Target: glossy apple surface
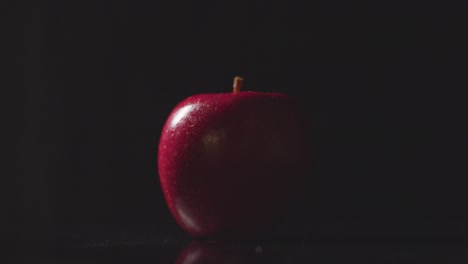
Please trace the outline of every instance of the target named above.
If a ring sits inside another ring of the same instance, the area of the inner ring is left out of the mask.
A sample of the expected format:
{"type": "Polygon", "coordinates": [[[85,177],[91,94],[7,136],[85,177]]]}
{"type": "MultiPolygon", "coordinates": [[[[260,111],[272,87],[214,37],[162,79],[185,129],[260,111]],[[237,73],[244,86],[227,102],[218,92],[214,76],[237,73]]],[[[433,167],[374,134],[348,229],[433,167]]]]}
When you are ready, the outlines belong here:
{"type": "Polygon", "coordinates": [[[200,94],[186,98],[173,109],[164,126],[159,143],[158,156],[158,168],[162,189],[169,208],[177,223],[187,232],[196,237],[217,236],[240,236],[263,232],[276,224],[301,192],[308,165],[311,161],[310,135],[304,113],[296,100],[284,94],[246,91],[214,94],[200,94]]]}

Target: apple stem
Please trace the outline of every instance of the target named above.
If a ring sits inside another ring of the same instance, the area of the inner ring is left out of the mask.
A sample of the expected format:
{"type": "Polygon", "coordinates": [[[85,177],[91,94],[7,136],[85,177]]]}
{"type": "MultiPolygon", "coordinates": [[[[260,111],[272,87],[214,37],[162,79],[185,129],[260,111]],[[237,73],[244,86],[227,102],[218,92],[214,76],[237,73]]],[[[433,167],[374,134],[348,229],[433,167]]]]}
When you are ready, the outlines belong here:
{"type": "Polygon", "coordinates": [[[237,76],[234,79],[233,88],[233,92],[235,93],[240,91],[242,87],[244,79],[244,78],[237,76]]]}

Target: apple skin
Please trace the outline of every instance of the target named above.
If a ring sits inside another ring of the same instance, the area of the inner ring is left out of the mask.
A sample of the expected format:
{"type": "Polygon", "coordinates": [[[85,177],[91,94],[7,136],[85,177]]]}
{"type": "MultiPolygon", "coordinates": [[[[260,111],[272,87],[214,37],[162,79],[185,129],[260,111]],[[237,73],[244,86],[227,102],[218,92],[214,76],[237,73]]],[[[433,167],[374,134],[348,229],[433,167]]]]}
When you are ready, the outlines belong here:
{"type": "Polygon", "coordinates": [[[310,130],[303,110],[297,100],[285,94],[247,91],[229,93],[201,94],[188,97],[177,105],[170,114],[162,130],[158,151],[158,168],[161,185],[168,207],[179,226],[194,237],[240,237],[261,234],[270,230],[284,217],[291,206],[304,190],[304,182],[311,161],[310,130]]]}

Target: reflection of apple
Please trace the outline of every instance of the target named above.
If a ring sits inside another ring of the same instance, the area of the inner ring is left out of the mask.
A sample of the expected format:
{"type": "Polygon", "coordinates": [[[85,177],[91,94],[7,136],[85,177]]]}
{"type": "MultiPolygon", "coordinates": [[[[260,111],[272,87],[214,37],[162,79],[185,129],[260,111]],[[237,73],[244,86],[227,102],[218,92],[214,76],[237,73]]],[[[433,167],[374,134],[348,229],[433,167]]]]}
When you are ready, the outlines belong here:
{"type": "Polygon", "coordinates": [[[188,97],[177,105],[166,121],[160,139],[158,157],[158,168],[163,191],[169,208],[179,225],[186,231],[195,236],[238,236],[262,232],[270,228],[281,219],[302,188],[307,165],[310,161],[309,135],[304,114],[299,105],[294,99],[284,94],[247,91],[239,91],[242,82],[242,78],[236,77],[233,93],[201,94],[188,97]]]}
{"type": "Polygon", "coordinates": [[[225,244],[205,243],[198,241],[193,241],[180,253],[176,261],[176,264],[216,264],[239,263],[245,264],[256,263],[254,264],[263,263],[272,263],[271,257],[266,255],[263,251],[261,247],[250,246],[232,245],[225,244]]]}

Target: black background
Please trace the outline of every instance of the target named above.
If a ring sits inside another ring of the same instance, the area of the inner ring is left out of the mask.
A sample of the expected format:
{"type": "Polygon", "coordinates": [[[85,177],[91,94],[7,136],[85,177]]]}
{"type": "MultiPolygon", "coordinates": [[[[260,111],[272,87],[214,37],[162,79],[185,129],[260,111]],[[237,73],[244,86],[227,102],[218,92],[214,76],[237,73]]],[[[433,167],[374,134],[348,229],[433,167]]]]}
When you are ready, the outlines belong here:
{"type": "Polygon", "coordinates": [[[245,90],[278,91],[298,97],[306,108],[315,129],[313,136],[317,152],[316,170],[310,177],[309,193],[294,211],[282,230],[302,235],[389,234],[467,234],[467,178],[466,99],[463,91],[467,89],[468,31],[461,2],[440,3],[407,1],[313,1],[307,4],[296,1],[92,1],[18,1],[2,2],[3,36],[7,57],[2,85],[15,104],[5,112],[13,115],[13,175],[5,178],[4,234],[20,242],[42,240],[105,239],[116,234],[152,234],[160,237],[183,234],[170,215],[161,192],[156,167],[156,150],[163,123],[176,103],[193,94],[230,91],[234,75],[245,76],[245,90]]]}

